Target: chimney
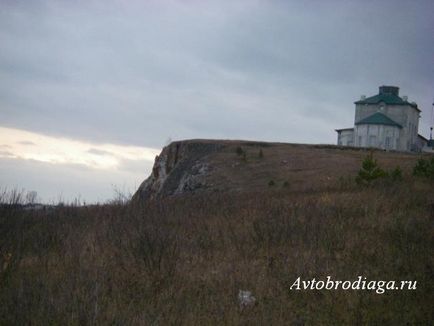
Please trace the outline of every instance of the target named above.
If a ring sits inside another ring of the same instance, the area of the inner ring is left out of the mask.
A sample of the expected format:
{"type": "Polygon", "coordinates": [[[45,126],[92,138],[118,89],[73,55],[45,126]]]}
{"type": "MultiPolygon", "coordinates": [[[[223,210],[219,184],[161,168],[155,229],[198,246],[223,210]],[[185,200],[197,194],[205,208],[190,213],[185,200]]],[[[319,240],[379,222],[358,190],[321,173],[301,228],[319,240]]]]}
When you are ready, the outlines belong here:
{"type": "Polygon", "coordinates": [[[408,100],[408,96],[404,96],[402,97],[403,101],[407,102],[408,100]]]}
{"type": "Polygon", "coordinates": [[[361,95],[360,100],[362,100],[362,101],[366,99],[366,96],[365,95],[361,95]]]}
{"type": "Polygon", "coordinates": [[[379,87],[379,94],[386,94],[399,96],[399,87],[393,86],[384,86],[384,85],[379,87]]]}

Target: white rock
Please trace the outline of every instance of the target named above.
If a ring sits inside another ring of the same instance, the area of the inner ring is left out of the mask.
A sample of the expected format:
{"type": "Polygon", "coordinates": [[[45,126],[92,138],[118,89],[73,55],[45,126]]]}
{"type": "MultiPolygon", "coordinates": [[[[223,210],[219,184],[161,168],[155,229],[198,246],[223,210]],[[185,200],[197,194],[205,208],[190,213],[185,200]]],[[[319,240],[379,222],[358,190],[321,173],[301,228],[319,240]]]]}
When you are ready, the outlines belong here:
{"type": "Polygon", "coordinates": [[[238,297],[239,302],[241,307],[253,306],[255,304],[256,300],[256,299],[252,294],[250,291],[239,290],[238,297]]]}

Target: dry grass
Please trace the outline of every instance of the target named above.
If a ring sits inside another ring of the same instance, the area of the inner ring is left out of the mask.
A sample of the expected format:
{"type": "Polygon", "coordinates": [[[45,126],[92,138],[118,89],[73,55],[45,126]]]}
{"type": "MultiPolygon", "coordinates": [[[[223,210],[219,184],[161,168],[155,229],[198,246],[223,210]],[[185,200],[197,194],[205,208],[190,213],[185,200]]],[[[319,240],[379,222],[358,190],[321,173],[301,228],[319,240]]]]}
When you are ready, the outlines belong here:
{"type": "MultiPolygon", "coordinates": [[[[212,190],[239,192],[261,191],[273,180],[275,189],[284,187],[292,191],[322,191],[326,190],[339,181],[342,177],[356,175],[362,160],[372,151],[379,164],[387,170],[391,170],[399,166],[405,175],[411,175],[413,167],[421,156],[420,154],[397,152],[388,152],[380,150],[332,146],[328,145],[313,145],[236,141],[216,141],[219,145],[224,145],[222,149],[201,159],[210,165],[210,172],[206,182],[212,185],[212,190]],[[243,155],[236,154],[239,149],[243,150],[243,155]],[[262,158],[258,154],[262,151],[262,158]]],[[[201,140],[192,140],[193,143],[212,142],[201,140]]]]}
{"type": "MultiPolygon", "coordinates": [[[[37,211],[26,211],[13,206],[0,206],[0,324],[64,325],[101,324],[165,325],[206,325],[211,324],[248,325],[286,325],[429,324],[432,320],[433,287],[432,224],[434,217],[434,189],[432,183],[406,176],[399,184],[378,184],[369,188],[360,188],[348,179],[328,183],[327,187],[302,191],[265,187],[260,191],[231,194],[195,195],[138,205],[106,205],[86,207],[67,206],[37,211]],[[417,280],[418,290],[390,292],[380,295],[365,291],[289,291],[290,285],[300,276],[304,279],[321,278],[328,275],[341,280],[352,280],[361,275],[373,280],[417,280]],[[252,291],[258,305],[241,310],[238,304],[237,295],[240,289],[252,291]]],[[[266,165],[267,151],[264,147],[264,161],[266,165]]],[[[326,155],[328,149],[319,149],[326,155]]]]}

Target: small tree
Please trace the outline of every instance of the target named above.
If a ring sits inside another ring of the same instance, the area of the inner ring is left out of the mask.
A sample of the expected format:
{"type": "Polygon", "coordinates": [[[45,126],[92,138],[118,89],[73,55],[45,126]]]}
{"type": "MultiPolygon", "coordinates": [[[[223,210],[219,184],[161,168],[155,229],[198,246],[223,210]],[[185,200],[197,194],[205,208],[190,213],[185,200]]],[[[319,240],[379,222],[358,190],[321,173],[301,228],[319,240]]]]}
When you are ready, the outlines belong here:
{"type": "Polygon", "coordinates": [[[371,182],[377,179],[386,177],[389,175],[384,170],[379,167],[377,162],[373,157],[372,151],[363,161],[362,164],[362,168],[360,169],[356,178],[356,182],[359,184],[371,184],[371,182]]]}
{"type": "Polygon", "coordinates": [[[417,163],[413,169],[413,175],[416,176],[429,178],[434,179],[434,158],[431,158],[431,160],[419,159],[417,163]]]}
{"type": "Polygon", "coordinates": [[[264,156],[262,149],[260,149],[258,155],[258,156],[261,160],[264,156]]]}
{"type": "Polygon", "coordinates": [[[236,149],[236,151],[237,155],[241,156],[244,152],[241,146],[238,146],[236,149]]]}

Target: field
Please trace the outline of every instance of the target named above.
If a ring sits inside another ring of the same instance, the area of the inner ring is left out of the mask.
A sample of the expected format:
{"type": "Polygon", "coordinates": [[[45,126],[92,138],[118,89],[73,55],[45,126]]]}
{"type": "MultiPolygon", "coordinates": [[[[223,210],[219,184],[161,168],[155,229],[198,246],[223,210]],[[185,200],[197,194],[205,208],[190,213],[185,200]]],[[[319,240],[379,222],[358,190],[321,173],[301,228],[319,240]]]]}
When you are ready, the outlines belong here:
{"type": "Polygon", "coordinates": [[[87,206],[62,205],[38,210],[25,210],[19,205],[0,205],[0,324],[63,325],[104,324],[161,325],[426,325],[432,323],[433,281],[433,254],[434,188],[432,181],[412,176],[411,169],[418,157],[412,154],[374,152],[383,168],[390,169],[398,165],[403,169],[403,180],[382,180],[367,186],[358,185],[354,180],[366,151],[347,150],[325,147],[294,146],[290,155],[277,145],[276,150],[263,148],[263,158],[256,157],[259,148],[242,146],[246,156],[235,154],[236,144],[212,156],[215,171],[224,166],[232,172],[223,173],[236,191],[223,191],[225,182],[214,175],[218,191],[205,191],[146,202],[121,203],[87,206]],[[355,280],[359,276],[372,280],[417,281],[417,290],[386,291],[382,294],[366,290],[289,290],[298,277],[304,280],[323,279],[330,275],[335,280],[355,280]],[[242,307],[237,299],[240,290],[250,290],[256,299],[255,304],[242,307]]]}

